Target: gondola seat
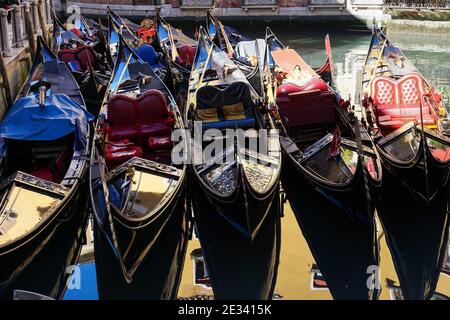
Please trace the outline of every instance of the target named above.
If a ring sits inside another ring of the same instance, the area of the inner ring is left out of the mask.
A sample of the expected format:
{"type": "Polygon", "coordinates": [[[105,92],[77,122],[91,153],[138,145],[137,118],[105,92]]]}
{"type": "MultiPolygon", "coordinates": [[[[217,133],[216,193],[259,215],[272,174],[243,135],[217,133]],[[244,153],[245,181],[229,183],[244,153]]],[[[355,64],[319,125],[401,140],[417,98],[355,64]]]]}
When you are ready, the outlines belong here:
{"type": "Polygon", "coordinates": [[[183,66],[190,66],[193,64],[196,52],[196,48],[188,45],[183,45],[178,49],[179,57],[178,63],[183,66]]]}
{"type": "Polygon", "coordinates": [[[142,157],[143,153],[141,148],[135,145],[125,138],[124,140],[113,141],[106,144],[106,150],[105,155],[106,161],[110,164],[116,165],[124,162],[134,157],[142,157]]]}
{"type": "Polygon", "coordinates": [[[376,107],[376,111],[380,128],[386,130],[394,130],[400,128],[406,123],[411,121],[415,121],[419,123],[423,122],[424,126],[435,126],[437,122],[437,118],[432,107],[424,98],[426,94],[424,86],[424,81],[417,73],[408,74],[397,80],[382,76],[377,77],[373,79],[371,87],[372,93],[372,97],[376,107]]]}
{"type": "Polygon", "coordinates": [[[92,48],[88,46],[81,46],[75,49],[64,48],[60,50],[58,54],[60,60],[70,65],[74,65],[74,63],[78,63],[82,70],[74,70],[77,71],[82,71],[80,72],[86,71],[89,67],[90,64],[94,69],[98,69],[97,61],[95,57],[95,54],[92,48]]]}
{"type": "Polygon", "coordinates": [[[73,154],[72,147],[66,146],[59,155],[54,162],[47,166],[35,168],[35,169],[31,171],[32,175],[45,180],[53,182],[58,183],[62,180],[66,172],[66,170],[69,164],[73,154]]]}
{"type": "Polygon", "coordinates": [[[137,112],[139,115],[140,129],[141,135],[145,140],[149,137],[156,137],[170,135],[175,123],[174,115],[169,112],[164,95],[158,90],[148,90],[136,100],[136,104],[137,112]]]}
{"type": "Polygon", "coordinates": [[[109,139],[112,141],[127,139],[135,141],[139,139],[140,135],[139,134],[138,117],[135,106],[135,99],[121,94],[119,94],[112,97],[108,103],[108,116],[107,114],[109,128],[108,133],[109,139]]]}
{"type": "Polygon", "coordinates": [[[147,91],[137,98],[119,94],[112,97],[108,103],[108,122],[109,126],[108,133],[109,139],[112,141],[127,139],[137,143],[141,143],[148,140],[149,137],[158,137],[170,135],[172,131],[175,121],[173,114],[168,109],[163,93],[158,90],[151,89],[147,91]]]}
{"type": "Polygon", "coordinates": [[[153,68],[158,66],[159,64],[159,55],[151,45],[144,44],[136,50],[136,52],[142,60],[143,60],[149,64],[153,68]]]}
{"type": "Polygon", "coordinates": [[[329,91],[326,85],[322,80],[314,79],[302,86],[290,83],[282,84],[277,90],[277,103],[280,115],[287,126],[291,127],[307,127],[331,124],[335,123],[336,115],[335,106],[335,95],[329,91]]]}
{"type": "Polygon", "coordinates": [[[197,93],[196,121],[197,120],[202,122],[202,129],[206,130],[211,128],[215,128],[220,130],[229,128],[234,129],[238,128],[245,129],[254,128],[256,123],[254,115],[254,106],[248,85],[242,82],[237,82],[232,84],[227,88],[223,90],[212,86],[206,86],[199,89],[197,93]]]}
{"type": "Polygon", "coordinates": [[[148,147],[150,151],[166,151],[171,149],[172,148],[172,144],[171,135],[166,135],[168,136],[150,137],[148,139],[148,147]]]}

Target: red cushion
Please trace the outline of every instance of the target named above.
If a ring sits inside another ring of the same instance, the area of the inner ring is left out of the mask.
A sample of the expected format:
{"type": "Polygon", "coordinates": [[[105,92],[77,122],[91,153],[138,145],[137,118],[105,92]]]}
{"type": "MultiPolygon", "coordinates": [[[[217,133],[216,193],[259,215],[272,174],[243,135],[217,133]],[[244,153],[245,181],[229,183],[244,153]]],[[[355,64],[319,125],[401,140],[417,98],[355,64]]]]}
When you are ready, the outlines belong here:
{"type": "Polygon", "coordinates": [[[41,179],[43,179],[49,181],[56,182],[57,184],[58,180],[57,177],[51,171],[49,167],[40,167],[42,168],[38,168],[32,171],[30,174],[41,179]]]}
{"type": "Polygon", "coordinates": [[[140,138],[139,137],[139,130],[133,127],[122,126],[120,127],[110,127],[108,136],[110,140],[130,139],[131,140],[135,141],[140,138]]]}
{"type": "Polygon", "coordinates": [[[110,140],[129,139],[134,139],[138,138],[139,134],[138,125],[138,117],[135,110],[134,103],[134,99],[125,95],[119,94],[114,96],[109,100],[108,105],[108,109],[107,113],[108,121],[109,126],[110,140]]]}
{"type": "Polygon", "coordinates": [[[138,112],[140,116],[140,123],[149,123],[157,120],[166,119],[168,116],[168,110],[164,95],[161,91],[157,90],[148,90],[136,100],[136,104],[138,112]]]}
{"type": "Polygon", "coordinates": [[[335,111],[334,107],[335,101],[335,96],[333,93],[326,91],[321,91],[321,86],[313,85],[306,85],[302,87],[291,84],[282,84],[277,90],[277,102],[282,119],[287,119],[287,124],[292,127],[301,126],[305,126],[331,123],[335,122],[335,111]],[[308,91],[302,90],[305,88],[319,88],[308,91]]]}
{"type": "Polygon", "coordinates": [[[171,137],[169,134],[168,136],[150,137],[148,139],[148,146],[150,150],[163,150],[170,149],[172,146],[172,142],[171,137]]]}
{"type": "Polygon", "coordinates": [[[179,56],[183,65],[187,65],[187,61],[189,64],[190,65],[192,65],[194,61],[196,52],[196,48],[188,45],[182,45],[178,50],[179,56]]]}
{"type": "MultiPolygon", "coordinates": [[[[132,145],[126,146],[114,146],[110,144],[106,144],[106,161],[115,164],[124,162],[134,157],[142,157],[143,153],[141,148],[137,146],[132,145]]],[[[113,142],[114,144],[118,144],[120,142],[113,142]]]]}
{"type": "Polygon", "coordinates": [[[152,123],[142,124],[140,130],[141,128],[141,132],[144,137],[156,136],[169,135],[171,134],[172,127],[168,125],[166,121],[162,120],[164,121],[156,121],[152,123]]]}
{"type": "Polygon", "coordinates": [[[396,81],[386,77],[376,77],[372,82],[372,98],[375,104],[380,108],[388,107],[392,107],[397,105],[396,92],[396,81]]]}
{"type": "MultiPolygon", "coordinates": [[[[377,109],[379,117],[383,116],[388,115],[392,117],[415,117],[416,115],[420,117],[420,111],[421,113],[420,107],[406,107],[398,106],[400,107],[383,108],[379,108],[377,109]]],[[[430,115],[430,106],[425,104],[424,104],[422,108],[422,113],[425,115],[430,115]]]]}
{"type": "Polygon", "coordinates": [[[98,68],[97,63],[93,49],[89,46],[81,46],[75,49],[65,48],[59,51],[58,55],[61,60],[67,64],[72,61],[78,61],[83,71],[87,70],[89,64],[93,66],[95,70],[98,68]]]}
{"type": "Polygon", "coordinates": [[[405,106],[419,107],[423,96],[425,95],[424,80],[417,74],[410,74],[405,76],[398,80],[397,85],[398,95],[399,93],[398,100],[398,104],[405,106]]]}
{"type": "Polygon", "coordinates": [[[390,78],[382,76],[375,78],[372,82],[372,97],[377,108],[378,121],[381,128],[394,130],[400,127],[407,122],[412,121],[416,121],[420,123],[422,117],[424,125],[432,125],[436,123],[436,118],[429,104],[422,99],[425,94],[424,81],[418,74],[413,73],[404,76],[398,80],[394,80],[390,78]]]}

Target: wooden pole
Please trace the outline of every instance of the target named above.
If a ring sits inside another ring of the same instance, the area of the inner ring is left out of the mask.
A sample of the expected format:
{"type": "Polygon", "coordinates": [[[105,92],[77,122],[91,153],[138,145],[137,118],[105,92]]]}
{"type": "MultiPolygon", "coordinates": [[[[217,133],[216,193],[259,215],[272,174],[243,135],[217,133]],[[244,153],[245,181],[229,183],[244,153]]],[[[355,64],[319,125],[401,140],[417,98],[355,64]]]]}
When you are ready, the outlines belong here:
{"type": "Polygon", "coordinates": [[[7,106],[6,110],[7,109],[11,107],[13,102],[11,90],[9,80],[7,73],[6,66],[3,58],[3,54],[0,53],[0,68],[1,76],[3,80],[3,84],[5,91],[5,95],[7,106]]]}
{"type": "Polygon", "coordinates": [[[36,46],[34,34],[33,30],[33,26],[31,14],[31,8],[29,4],[26,4],[25,11],[25,26],[30,49],[31,60],[33,60],[36,50],[36,46]]]}
{"type": "Polygon", "coordinates": [[[45,42],[47,43],[48,41],[48,31],[47,24],[45,20],[43,8],[43,0],[39,0],[37,4],[38,5],[38,9],[39,23],[42,31],[42,35],[45,42]]]}

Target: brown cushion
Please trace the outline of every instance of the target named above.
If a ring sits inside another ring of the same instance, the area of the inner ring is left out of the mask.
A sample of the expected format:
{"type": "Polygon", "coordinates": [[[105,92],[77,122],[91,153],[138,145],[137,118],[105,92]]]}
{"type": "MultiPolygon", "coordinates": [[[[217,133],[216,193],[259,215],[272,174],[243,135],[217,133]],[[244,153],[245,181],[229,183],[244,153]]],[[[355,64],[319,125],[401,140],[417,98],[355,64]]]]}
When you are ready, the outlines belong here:
{"type": "Polygon", "coordinates": [[[242,120],[246,119],[246,116],[242,102],[224,106],[222,108],[225,120],[242,120]]]}
{"type": "Polygon", "coordinates": [[[205,122],[215,122],[220,121],[219,118],[217,108],[207,108],[205,109],[197,109],[196,112],[197,120],[205,122]]]}

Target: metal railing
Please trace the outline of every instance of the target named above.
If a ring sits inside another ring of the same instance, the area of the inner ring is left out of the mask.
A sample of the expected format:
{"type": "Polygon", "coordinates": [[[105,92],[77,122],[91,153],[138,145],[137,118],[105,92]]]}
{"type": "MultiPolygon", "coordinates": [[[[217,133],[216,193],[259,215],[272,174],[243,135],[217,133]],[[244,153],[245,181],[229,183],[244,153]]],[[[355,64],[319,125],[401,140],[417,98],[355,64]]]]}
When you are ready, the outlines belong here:
{"type": "Polygon", "coordinates": [[[450,7],[450,0],[385,0],[385,4],[386,6],[397,7],[408,7],[429,8],[437,8],[444,7],[442,8],[450,7]]]}
{"type": "Polygon", "coordinates": [[[0,9],[0,52],[6,57],[12,56],[13,52],[13,48],[17,48],[24,47],[24,40],[28,40],[27,35],[26,14],[29,12],[31,16],[31,30],[33,30],[33,35],[35,36],[43,34],[43,29],[48,31],[52,23],[51,11],[52,9],[52,0],[28,0],[17,5],[13,5],[6,9],[0,9]],[[39,6],[41,6],[42,13],[44,20],[44,26],[41,26],[39,16],[39,6]]]}
{"type": "Polygon", "coordinates": [[[244,6],[276,6],[277,4],[277,0],[244,0],[243,3],[244,6]]]}
{"type": "Polygon", "coordinates": [[[327,7],[325,6],[336,7],[345,7],[346,5],[346,0],[309,0],[309,5],[312,6],[322,6],[327,7]]]}

